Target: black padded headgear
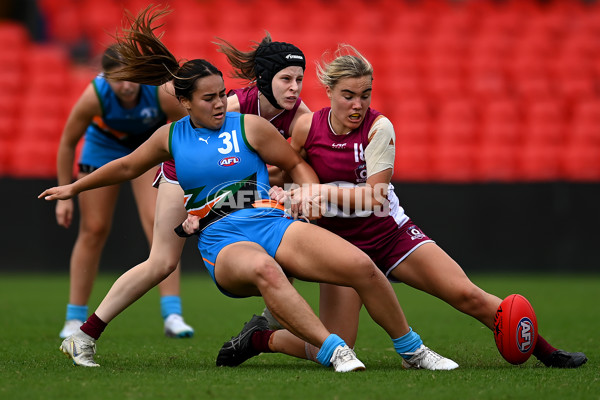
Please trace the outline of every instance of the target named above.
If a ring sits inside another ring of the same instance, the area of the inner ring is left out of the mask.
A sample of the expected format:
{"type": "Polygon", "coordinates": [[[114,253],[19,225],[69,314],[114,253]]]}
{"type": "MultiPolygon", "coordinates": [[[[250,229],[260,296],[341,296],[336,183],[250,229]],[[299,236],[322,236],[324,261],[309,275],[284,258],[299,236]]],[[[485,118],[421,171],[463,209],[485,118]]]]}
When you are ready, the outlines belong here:
{"type": "Polygon", "coordinates": [[[305,69],[305,57],[301,50],[291,44],[283,42],[271,42],[267,44],[259,46],[256,51],[254,63],[255,65],[255,74],[257,81],[257,86],[259,90],[269,101],[276,109],[283,109],[277,102],[273,94],[272,87],[272,81],[274,76],[283,69],[290,66],[299,66],[305,69]]]}

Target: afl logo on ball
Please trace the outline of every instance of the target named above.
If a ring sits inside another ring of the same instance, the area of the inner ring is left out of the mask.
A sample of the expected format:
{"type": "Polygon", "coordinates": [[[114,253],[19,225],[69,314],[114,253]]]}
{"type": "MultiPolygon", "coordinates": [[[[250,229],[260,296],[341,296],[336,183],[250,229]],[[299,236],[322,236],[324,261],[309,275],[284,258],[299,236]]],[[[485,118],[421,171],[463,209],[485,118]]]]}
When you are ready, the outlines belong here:
{"type": "Polygon", "coordinates": [[[239,157],[233,156],[229,157],[226,157],[220,160],[219,160],[218,164],[221,166],[227,167],[232,166],[239,163],[241,161],[239,157]]]}
{"type": "Polygon", "coordinates": [[[525,317],[519,321],[516,331],[516,336],[517,348],[523,353],[527,353],[532,347],[535,335],[534,329],[535,330],[534,326],[532,322],[529,318],[525,317]]]}

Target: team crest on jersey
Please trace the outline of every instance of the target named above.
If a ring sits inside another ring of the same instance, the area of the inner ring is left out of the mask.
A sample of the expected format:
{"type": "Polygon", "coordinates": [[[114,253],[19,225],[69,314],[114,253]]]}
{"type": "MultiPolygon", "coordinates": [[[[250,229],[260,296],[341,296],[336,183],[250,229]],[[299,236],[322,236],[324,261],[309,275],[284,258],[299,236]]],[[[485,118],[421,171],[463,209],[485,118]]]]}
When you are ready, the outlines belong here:
{"type": "Polygon", "coordinates": [[[413,225],[407,229],[407,231],[411,238],[411,240],[418,240],[423,239],[426,237],[425,236],[417,227],[413,225]]]}
{"type": "Polygon", "coordinates": [[[532,322],[529,318],[525,317],[519,321],[517,326],[516,335],[516,340],[518,349],[523,353],[527,353],[531,348],[533,344],[533,340],[535,336],[534,330],[534,326],[532,322]]]}
{"type": "Polygon", "coordinates": [[[231,156],[223,158],[218,162],[219,166],[227,167],[235,165],[241,162],[241,160],[239,157],[235,156],[231,156]]]}
{"type": "Polygon", "coordinates": [[[367,172],[366,165],[364,164],[360,164],[355,170],[356,179],[358,183],[361,183],[366,182],[367,178],[367,172]]]}

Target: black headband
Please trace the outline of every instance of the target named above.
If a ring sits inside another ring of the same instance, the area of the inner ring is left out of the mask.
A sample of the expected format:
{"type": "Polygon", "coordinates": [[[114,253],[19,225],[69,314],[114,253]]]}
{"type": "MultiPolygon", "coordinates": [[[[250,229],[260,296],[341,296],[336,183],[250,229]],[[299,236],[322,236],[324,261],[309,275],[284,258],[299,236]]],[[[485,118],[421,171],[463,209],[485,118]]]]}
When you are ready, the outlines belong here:
{"type": "Polygon", "coordinates": [[[283,109],[277,102],[273,94],[272,87],[272,80],[277,73],[288,66],[299,66],[305,69],[305,57],[301,50],[291,44],[283,42],[271,42],[267,44],[259,46],[256,51],[255,60],[255,72],[257,80],[257,86],[259,90],[269,101],[275,108],[283,109]]]}

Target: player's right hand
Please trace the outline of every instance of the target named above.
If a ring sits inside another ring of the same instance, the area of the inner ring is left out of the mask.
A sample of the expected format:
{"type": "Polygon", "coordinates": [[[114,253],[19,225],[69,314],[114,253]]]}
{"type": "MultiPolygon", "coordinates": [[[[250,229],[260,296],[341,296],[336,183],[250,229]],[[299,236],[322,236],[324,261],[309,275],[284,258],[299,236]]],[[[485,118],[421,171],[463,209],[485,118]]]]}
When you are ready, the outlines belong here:
{"type": "Polygon", "coordinates": [[[199,222],[200,218],[197,216],[189,213],[187,218],[181,225],[183,229],[188,235],[192,235],[198,231],[199,229],[199,222]]]}
{"type": "Polygon", "coordinates": [[[39,195],[38,194],[38,199],[43,199],[48,201],[57,200],[62,200],[69,199],[73,197],[77,194],[73,189],[72,184],[54,187],[47,189],[39,195]]]}

